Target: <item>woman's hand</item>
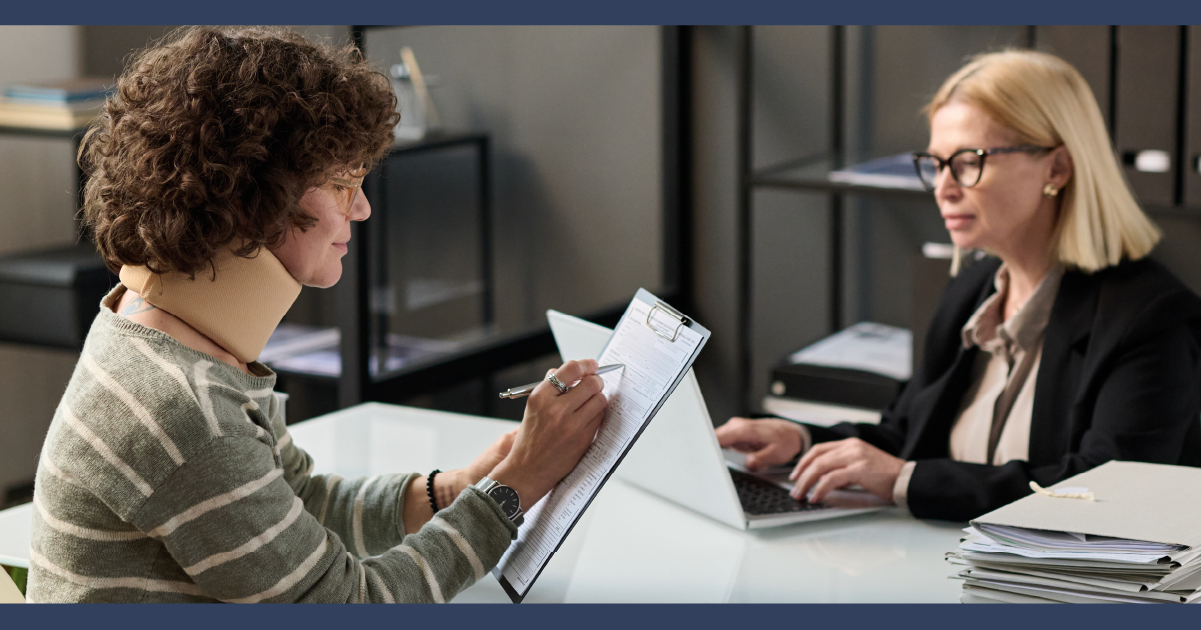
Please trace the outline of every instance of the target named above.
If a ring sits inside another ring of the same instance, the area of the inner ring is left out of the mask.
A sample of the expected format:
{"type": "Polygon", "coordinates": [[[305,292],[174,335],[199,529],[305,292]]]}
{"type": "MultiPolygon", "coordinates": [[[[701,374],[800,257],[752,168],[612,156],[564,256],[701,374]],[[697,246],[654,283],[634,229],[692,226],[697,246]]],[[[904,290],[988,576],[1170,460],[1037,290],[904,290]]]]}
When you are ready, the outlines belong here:
{"type": "Polygon", "coordinates": [[[800,500],[813,490],[809,500],[815,503],[821,502],[831,490],[857,484],[872,494],[889,502],[893,502],[893,489],[897,478],[906,462],[856,438],[842,440],[814,445],[800,460],[789,478],[797,482],[791,493],[794,499],[800,500]]]}
{"type": "Polygon", "coordinates": [[[735,417],[715,430],[721,448],[730,448],[742,453],[747,453],[744,466],[753,471],[762,468],[787,463],[800,452],[803,445],[801,434],[796,425],[790,421],[773,418],[755,420],[739,417],[735,417]]]}
{"type": "Polygon", "coordinates": [[[439,509],[443,509],[449,506],[466,487],[476,484],[507,456],[511,450],[517,432],[517,428],[499,438],[483,452],[479,455],[465,468],[452,470],[441,473],[435,477],[434,484],[439,509]]]}
{"type": "Polygon", "coordinates": [[[524,510],[530,508],[573,469],[591,444],[602,421],[608,400],[602,392],[604,380],[595,374],[598,366],[596,360],[568,361],[554,373],[562,383],[580,382],[564,395],[549,381],[542,381],[528,398],[524,418],[515,436],[510,452],[487,476],[517,491],[524,510]]]}

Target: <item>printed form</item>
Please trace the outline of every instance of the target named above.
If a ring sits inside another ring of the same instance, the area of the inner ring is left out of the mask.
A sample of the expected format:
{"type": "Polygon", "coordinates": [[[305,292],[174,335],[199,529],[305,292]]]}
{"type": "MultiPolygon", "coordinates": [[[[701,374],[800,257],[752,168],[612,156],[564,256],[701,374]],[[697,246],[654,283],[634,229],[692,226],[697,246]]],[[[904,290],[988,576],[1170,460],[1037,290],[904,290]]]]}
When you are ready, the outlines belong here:
{"type": "Polygon", "coordinates": [[[624,317],[598,361],[600,365],[625,364],[624,369],[604,374],[604,392],[609,399],[605,417],[594,441],[574,470],[528,511],[517,538],[500,561],[494,574],[505,579],[523,597],[571,529],[651,416],[691,364],[695,354],[707,336],[684,325],[660,309],[655,309],[651,322],[669,337],[679,327],[675,341],[661,337],[647,324],[653,305],[636,298],[632,302],[624,317]]]}

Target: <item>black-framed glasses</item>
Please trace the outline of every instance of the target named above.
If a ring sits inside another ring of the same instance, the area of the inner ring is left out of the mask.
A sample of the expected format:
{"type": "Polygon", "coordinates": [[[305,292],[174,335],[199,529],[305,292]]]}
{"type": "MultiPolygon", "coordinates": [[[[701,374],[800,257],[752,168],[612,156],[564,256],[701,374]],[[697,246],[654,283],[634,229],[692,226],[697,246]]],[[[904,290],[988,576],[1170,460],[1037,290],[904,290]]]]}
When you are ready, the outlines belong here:
{"type": "Polygon", "coordinates": [[[924,186],[930,191],[934,190],[937,177],[944,167],[950,166],[951,175],[960,186],[967,188],[974,186],[980,181],[987,156],[1011,153],[1043,153],[1053,150],[1053,147],[1045,147],[1033,145],[1021,145],[1017,146],[983,149],[959,149],[948,158],[944,159],[926,152],[914,152],[913,159],[915,168],[924,186]]]}

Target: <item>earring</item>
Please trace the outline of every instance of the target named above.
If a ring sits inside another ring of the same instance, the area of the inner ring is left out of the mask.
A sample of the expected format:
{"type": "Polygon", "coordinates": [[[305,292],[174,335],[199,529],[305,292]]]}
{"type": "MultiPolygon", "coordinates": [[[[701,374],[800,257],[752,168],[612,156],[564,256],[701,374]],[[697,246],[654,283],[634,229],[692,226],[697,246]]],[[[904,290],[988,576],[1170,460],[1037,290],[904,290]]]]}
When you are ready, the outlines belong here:
{"type": "Polygon", "coordinates": [[[1045,185],[1042,191],[1043,196],[1054,197],[1058,195],[1059,189],[1050,183],[1045,185]]]}

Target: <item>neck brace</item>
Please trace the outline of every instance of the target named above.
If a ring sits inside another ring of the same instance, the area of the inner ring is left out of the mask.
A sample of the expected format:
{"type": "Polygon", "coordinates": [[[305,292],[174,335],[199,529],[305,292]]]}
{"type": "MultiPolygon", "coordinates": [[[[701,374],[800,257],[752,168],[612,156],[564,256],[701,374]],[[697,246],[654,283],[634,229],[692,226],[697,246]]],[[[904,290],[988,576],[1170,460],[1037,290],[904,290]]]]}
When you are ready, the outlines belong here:
{"type": "Polygon", "coordinates": [[[254,258],[243,258],[226,249],[213,260],[216,268],[215,281],[210,270],[202,271],[193,279],[184,274],[155,274],[143,266],[123,266],[119,275],[122,284],[140,294],[147,302],[179,318],[231,353],[240,361],[248,363],[257,359],[270,336],[300,293],[301,286],[274,255],[262,248],[254,258]]]}

